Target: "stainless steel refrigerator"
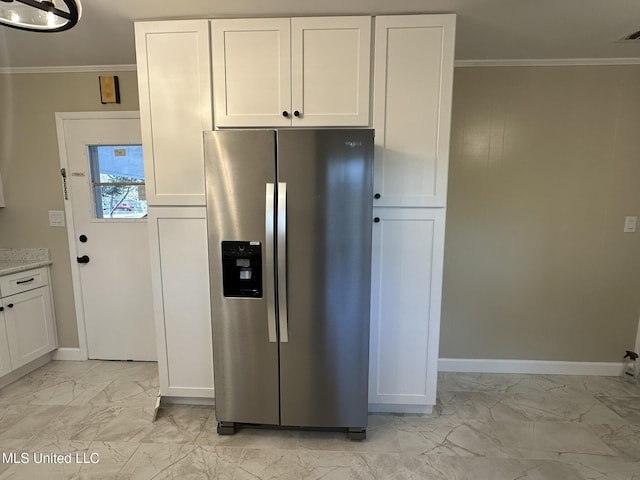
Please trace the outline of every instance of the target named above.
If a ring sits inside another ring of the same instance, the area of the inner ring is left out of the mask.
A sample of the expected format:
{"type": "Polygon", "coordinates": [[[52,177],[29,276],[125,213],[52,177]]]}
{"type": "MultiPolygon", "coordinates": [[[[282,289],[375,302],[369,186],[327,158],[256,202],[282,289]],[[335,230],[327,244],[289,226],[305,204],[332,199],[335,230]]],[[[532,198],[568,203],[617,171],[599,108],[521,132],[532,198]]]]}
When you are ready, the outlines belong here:
{"type": "Polygon", "coordinates": [[[205,132],[207,210],[214,356],[215,405],[219,434],[233,434],[238,423],[288,427],[345,428],[350,438],[364,438],[367,430],[367,405],[372,208],[373,130],[360,129],[286,130],[242,130],[205,132]]]}

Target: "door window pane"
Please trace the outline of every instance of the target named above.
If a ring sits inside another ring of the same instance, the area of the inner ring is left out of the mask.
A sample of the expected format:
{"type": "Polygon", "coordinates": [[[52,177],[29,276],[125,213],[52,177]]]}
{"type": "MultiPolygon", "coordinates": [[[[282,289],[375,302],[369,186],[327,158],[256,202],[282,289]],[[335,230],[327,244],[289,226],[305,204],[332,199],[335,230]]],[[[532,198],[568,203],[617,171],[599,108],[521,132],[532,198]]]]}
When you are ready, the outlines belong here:
{"type": "Polygon", "coordinates": [[[96,145],[89,148],[91,171],[91,178],[95,207],[95,216],[100,219],[147,218],[147,206],[144,183],[143,153],[141,145],[96,145]]]}

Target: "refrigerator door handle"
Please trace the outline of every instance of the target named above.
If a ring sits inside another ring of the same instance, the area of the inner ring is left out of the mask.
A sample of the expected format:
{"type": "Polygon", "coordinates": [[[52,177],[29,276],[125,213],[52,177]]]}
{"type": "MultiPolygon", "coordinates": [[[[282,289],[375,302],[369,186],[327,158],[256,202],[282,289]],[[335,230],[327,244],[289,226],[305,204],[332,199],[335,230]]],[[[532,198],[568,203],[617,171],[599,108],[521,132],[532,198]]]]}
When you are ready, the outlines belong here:
{"type": "Polygon", "coordinates": [[[280,342],[288,342],[288,325],[287,302],[287,205],[287,183],[278,183],[277,227],[278,273],[277,277],[278,287],[278,306],[279,328],[280,342]]]}
{"type": "Polygon", "coordinates": [[[275,196],[273,183],[266,183],[265,216],[265,229],[266,235],[265,242],[266,280],[267,313],[269,342],[277,342],[276,327],[276,311],[275,294],[273,280],[275,277],[274,252],[274,238],[275,234],[274,217],[274,204],[275,196]]]}

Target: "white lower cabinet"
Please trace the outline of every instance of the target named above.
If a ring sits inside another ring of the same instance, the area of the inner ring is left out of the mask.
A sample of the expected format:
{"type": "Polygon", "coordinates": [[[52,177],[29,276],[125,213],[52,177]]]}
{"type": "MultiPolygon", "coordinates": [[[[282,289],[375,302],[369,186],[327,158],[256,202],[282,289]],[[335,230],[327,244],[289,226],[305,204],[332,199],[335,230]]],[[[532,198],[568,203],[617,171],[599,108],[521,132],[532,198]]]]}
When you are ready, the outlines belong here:
{"type": "Polygon", "coordinates": [[[40,268],[34,270],[11,274],[0,278],[0,377],[13,371],[41,357],[54,350],[57,346],[57,339],[50,288],[48,282],[48,268],[40,268]]]}
{"type": "Polygon", "coordinates": [[[176,397],[210,398],[214,397],[213,376],[213,364],[206,214],[206,207],[150,207],[148,216],[150,229],[151,261],[160,384],[160,395],[176,397]]]}
{"type": "Polygon", "coordinates": [[[370,352],[369,411],[385,411],[415,413],[430,413],[436,399],[437,372],[442,281],[445,217],[445,209],[421,208],[375,208],[374,212],[370,352]]]}
{"type": "Polygon", "coordinates": [[[6,334],[6,321],[3,312],[0,312],[0,378],[11,371],[11,366],[9,350],[8,342],[6,334]]]}

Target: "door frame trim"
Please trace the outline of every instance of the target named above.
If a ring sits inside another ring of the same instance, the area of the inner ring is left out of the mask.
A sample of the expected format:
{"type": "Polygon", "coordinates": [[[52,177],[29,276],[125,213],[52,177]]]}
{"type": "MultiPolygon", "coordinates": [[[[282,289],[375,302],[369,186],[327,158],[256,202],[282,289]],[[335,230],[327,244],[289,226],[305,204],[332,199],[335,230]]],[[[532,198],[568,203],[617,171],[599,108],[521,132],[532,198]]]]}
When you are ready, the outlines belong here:
{"type": "MultiPolygon", "coordinates": [[[[79,345],[79,360],[88,360],[88,344],[86,334],[86,327],[82,295],[82,288],[78,263],[71,262],[73,258],[78,256],[77,248],[75,240],[76,236],[74,221],[74,214],[71,199],[64,199],[66,228],[68,239],[74,301],[79,345]]],[[[60,163],[60,167],[69,170],[67,149],[65,139],[65,120],[95,120],[118,119],[139,119],[141,114],[137,111],[111,111],[107,112],[95,111],[93,112],[55,112],[55,116],[60,163]]]]}

